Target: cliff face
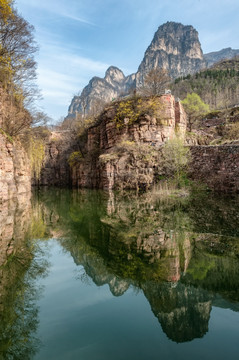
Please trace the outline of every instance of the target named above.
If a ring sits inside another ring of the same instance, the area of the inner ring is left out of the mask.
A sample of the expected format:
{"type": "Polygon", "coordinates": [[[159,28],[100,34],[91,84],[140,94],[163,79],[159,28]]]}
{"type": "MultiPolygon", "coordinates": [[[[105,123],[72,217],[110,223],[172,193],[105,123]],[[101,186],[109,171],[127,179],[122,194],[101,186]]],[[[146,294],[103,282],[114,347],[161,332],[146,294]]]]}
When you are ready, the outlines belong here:
{"type": "Polygon", "coordinates": [[[43,166],[41,170],[40,176],[39,180],[33,179],[32,181],[33,185],[47,186],[70,187],[71,185],[70,168],[68,163],[68,159],[71,152],[74,151],[74,140],[70,137],[70,132],[66,131],[61,132],[53,131],[50,135],[48,140],[45,146],[45,156],[43,166]]]}
{"type": "Polygon", "coordinates": [[[137,87],[143,84],[143,80],[148,71],[154,68],[162,68],[167,69],[169,74],[172,79],[194,73],[206,66],[197,32],[192,26],[185,26],[179,23],[168,22],[158,28],[150,45],[145,53],[144,58],[139,67],[136,77],[136,85],[137,87]]]}
{"type": "Polygon", "coordinates": [[[72,101],[69,107],[68,112],[68,117],[74,116],[78,113],[86,114],[95,107],[96,112],[102,105],[123,94],[128,93],[131,87],[135,87],[135,75],[130,75],[126,78],[121,70],[116,67],[112,66],[106,70],[105,78],[94,77],[90,80],[89,84],[84,88],[80,96],[75,96],[72,101]]]}
{"type": "Polygon", "coordinates": [[[144,186],[145,183],[150,184],[154,182],[156,167],[154,155],[157,156],[157,149],[167,140],[175,136],[175,129],[179,130],[183,135],[186,130],[186,115],[180,103],[176,102],[172,95],[165,95],[158,98],[156,101],[161,102],[156,106],[161,107],[161,118],[158,119],[152,115],[143,115],[139,117],[138,121],[128,125],[129,119],[125,117],[123,126],[118,127],[115,119],[117,106],[113,105],[105,109],[99,120],[99,124],[89,129],[87,133],[86,150],[88,155],[84,158],[72,168],[72,182],[74,187],[99,188],[109,189],[123,187],[135,188],[139,185],[135,184],[134,175],[138,174],[140,186],[144,186]],[[132,150],[123,149],[119,156],[117,154],[117,146],[125,140],[127,140],[126,145],[134,147],[140,146],[139,156],[132,156],[136,159],[133,165],[130,152],[132,150]],[[152,153],[150,161],[144,161],[143,151],[152,153]]]}
{"type": "Polygon", "coordinates": [[[192,26],[185,26],[179,23],[168,22],[158,28],[150,45],[146,51],[143,59],[136,73],[125,77],[121,70],[112,66],[107,70],[104,78],[93,77],[89,83],[83,90],[80,96],[75,96],[72,101],[68,111],[68,117],[74,116],[78,113],[86,114],[100,103],[112,101],[112,99],[129,93],[130,90],[135,89],[143,84],[143,77],[153,68],[164,68],[168,70],[170,76],[174,78],[194,73],[207,66],[203,55],[197,32],[192,26]]]}
{"type": "Polygon", "coordinates": [[[0,133],[0,202],[4,201],[17,196],[24,193],[30,192],[31,188],[31,176],[30,163],[28,157],[26,153],[20,144],[16,142],[12,142],[4,135],[0,133]]]}
{"type": "Polygon", "coordinates": [[[128,94],[130,90],[140,87],[146,74],[153,68],[163,68],[168,70],[169,74],[172,79],[190,74],[194,74],[202,69],[210,67],[215,63],[223,59],[231,59],[239,54],[239,49],[226,48],[219,51],[203,54],[198,36],[198,32],[190,25],[186,26],[180,23],[168,22],[159,27],[155,34],[153,39],[146,51],[137,72],[126,77],[121,70],[116,67],[112,66],[107,70],[104,78],[93,77],[89,83],[83,90],[81,95],[73,98],[68,110],[68,117],[73,117],[78,113],[84,114],[103,103],[108,102],[117,97],[128,94]]]}

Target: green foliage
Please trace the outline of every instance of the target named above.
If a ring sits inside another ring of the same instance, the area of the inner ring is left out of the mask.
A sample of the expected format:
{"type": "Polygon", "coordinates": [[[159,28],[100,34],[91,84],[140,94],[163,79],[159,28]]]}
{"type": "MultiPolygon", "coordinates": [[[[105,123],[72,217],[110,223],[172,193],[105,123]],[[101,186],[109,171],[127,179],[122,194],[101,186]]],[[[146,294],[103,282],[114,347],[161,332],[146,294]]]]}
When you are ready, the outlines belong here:
{"type": "Polygon", "coordinates": [[[190,93],[192,94],[188,94],[186,98],[182,101],[182,103],[187,113],[190,117],[196,117],[202,114],[209,112],[209,106],[203,102],[199,95],[195,93],[190,93]]]}
{"type": "Polygon", "coordinates": [[[190,129],[191,132],[192,124],[196,119],[198,117],[201,115],[206,113],[209,112],[209,105],[205,104],[202,100],[199,95],[195,93],[190,93],[192,94],[187,94],[187,97],[182,101],[182,105],[183,105],[186,112],[188,116],[188,120],[190,129]]]}
{"type": "Polygon", "coordinates": [[[1,101],[3,105],[1,110],[1,126],[10,136],[15,136],[21,133],[24,129],[28,129],[34,120],[27,108],[34,112],[33,102],[39,95],[36,84],[34,82],[36,75],[36,63],[34,59],[34,55],[37,50],[33,35],[34,28],[24,19],[18,13],[14,6],[14,1],[6,0],[0,0],[0,81],[1,101]]]}
{"type": "Polygon", "coordinates": [[[32,175],[36,180],[39,180],[41,171],[43,164],[45,156],[45,145],[43,140],[39,138],[35,137],[31,137],[29,142],[29,146],[28,153],[30,158],[32,175]]]}
{"type": "Polygon", "coordinates": [[[187,274],[190,274],[193,278],[195,280],[201,281],[206,278],[209,272],[215,268],[216,264],[216,263],[212,256],[205,256],[205,254],[202,255],[194,258],[189,267],[187,270],[187,274]]]}
{"type": "Polygon", "coordinates": [[[76,151],[76,152],[71,153],[69,157],[68,162],[70,166],[71,167],[72,167],[78,164],[82,158],[82,153],[80,151],[76,151]]]}
{"type": "Polygon", "coordinates": [[[177,186],[182,187],[187,181],[186,175],[188,164],[190,160],[190,152],[189,148],[184,146],[183,140],[178,137],[175,137],[167,142],[162,149],[162,154],[161,165],[166,176],[170,178],[174,178],[176,182],[177,186]]]}
{"type": "Polygon", "coordinates": [[[210,105],[210,107],[214,109],[219,108],[224,108],[238,103],[239,87],[239,58],[235,58],[230,60],[223,60],[209,69],[203,70],[194,75],[179,78],[175,80],[171,87],[174,95],[184,99],[188,93],[195,92],[202,98],[204,102],[210,105]]]}

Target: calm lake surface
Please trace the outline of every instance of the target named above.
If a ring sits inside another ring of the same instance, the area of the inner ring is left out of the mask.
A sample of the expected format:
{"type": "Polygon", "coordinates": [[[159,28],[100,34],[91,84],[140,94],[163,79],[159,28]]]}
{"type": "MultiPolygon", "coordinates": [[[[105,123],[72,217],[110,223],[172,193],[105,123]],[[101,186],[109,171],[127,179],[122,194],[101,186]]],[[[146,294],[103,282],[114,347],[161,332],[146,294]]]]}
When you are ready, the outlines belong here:
{"type": "Polygon", "coordinates": [[[216,197],[207,193],[178,199],[162,198],[150,193],[137,196],[132,193],[122,195],[97,191],[77,191],[49,189],[41,191],[31,197],[23,196],[17,200],[0,205],[0,359],[58,359],[104,360],[113,359],[147,360],[162,359],[218,359],[239,360],[239,198],[216,197]]]}

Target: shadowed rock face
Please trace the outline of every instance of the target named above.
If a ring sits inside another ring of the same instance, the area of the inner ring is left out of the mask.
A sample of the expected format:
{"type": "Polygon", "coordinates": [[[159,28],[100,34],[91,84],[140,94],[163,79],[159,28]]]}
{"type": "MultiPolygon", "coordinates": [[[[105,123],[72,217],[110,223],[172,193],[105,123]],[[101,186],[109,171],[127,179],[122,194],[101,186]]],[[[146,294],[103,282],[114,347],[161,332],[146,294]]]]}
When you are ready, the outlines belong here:
{"type": "Polygon", "coordinates": [[[169,283],[159,284],[149,282],[143,285],[143,291],[150,304],[152,311],[159,321],[163,330],[171,340],[178,342],[184,342],[203,337],[208,332],[208,325],[212,304],[212,297],[208,292],[192,287],[186,286],[180,283],[174,285],[169,283]]]}

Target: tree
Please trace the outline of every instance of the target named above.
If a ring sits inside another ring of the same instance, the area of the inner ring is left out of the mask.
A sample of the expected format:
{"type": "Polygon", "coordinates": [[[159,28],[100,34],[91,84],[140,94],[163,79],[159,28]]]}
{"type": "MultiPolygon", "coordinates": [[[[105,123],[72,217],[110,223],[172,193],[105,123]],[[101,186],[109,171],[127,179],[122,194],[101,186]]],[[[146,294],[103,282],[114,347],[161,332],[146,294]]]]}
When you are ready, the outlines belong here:
{"type": "Polygon", "coordinates": [[[12,6],[13,1],[7,0],[0,0],[0,78],[1,104],[0,125],[9,135],[14,136],[21,134],[26,129],[35,121],[37,122],[44,117],[32,107],[33,98],[39,95],[34,81],[36,77],[36,63],[34,59],[34,55],[37,50],[33,35],[34,28],[28,22],[22,18],[12,6]]]}
{"type": "Polygon", "coordinates": [[[178,186],[181,186],[182,183],[187,170],[187,167],[190,160],[190,153],[189,148],[185,147],[182,138],[176,137],[167,142],[162,149],[162,154],[161,165],[164,172],[167,177],[172,178],[176,180],[178,186]]]}
{"type": "Polygon", "coordinates": [[[164,92],[170,81],[170,78],[166,69],[154,68],[149,71],[145,76],[143,85],[139,90],[140,93],[145,96],[153,96],[162,95],[164,92]]]}
{"type": "Polygon", "coordinates": [[[11,91],[17,92],[17,90],[22,89],[19,91],[24,98],[35,93],[35,86],[29,86],[36,77],[36,63],[34,59],[34,55],[37,51],[37,47],[33,35],[34,28],[24,19],[19,15],[15,9],[12,9],[11,15],[8,16],[7,21],[4,13],[0,12],[0,68],[2,85],[8,88],[11,84],[11,91]]]}
{"type": "Polygon", "coordinates": [[[199,116],[206,113],[210,111],[209,105],[205,104],[202,100],[199,95],[195,93],[190,93],[192,94],[187,94],[187,97],[181,102],[183,105],[188,116],[188,123],[190,132],[191,132],[193,123],[194,123],[199,116]]]}
{"type": "Polygon", "coordinates": [[[1,15],[4,20],[4,21],[8,21],[7,20],[12,14],[12,6],[11,8],[12,1],[10,0],[0,0],[0,11],[1,15]]]}

